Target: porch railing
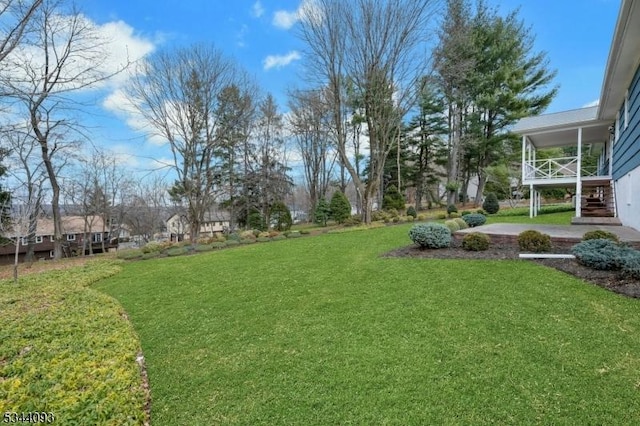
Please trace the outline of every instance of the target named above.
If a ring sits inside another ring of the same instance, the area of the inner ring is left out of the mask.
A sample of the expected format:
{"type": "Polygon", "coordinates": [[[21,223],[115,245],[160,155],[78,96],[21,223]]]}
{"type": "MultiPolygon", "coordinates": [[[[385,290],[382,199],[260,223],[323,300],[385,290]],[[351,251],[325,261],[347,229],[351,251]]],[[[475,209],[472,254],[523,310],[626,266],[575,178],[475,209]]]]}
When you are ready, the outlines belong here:
{"type": "MultiPolygon", "coordinates": [[[[577,165],[578,159],[575,157],[560,157],[534,161],[525,163],[525,179],[546,179],[550,180],[577,177],[577,165]]],[[[598,171],[597,166],[583,166],[581,169],[581,177],[598,176],[598,171]]]]}

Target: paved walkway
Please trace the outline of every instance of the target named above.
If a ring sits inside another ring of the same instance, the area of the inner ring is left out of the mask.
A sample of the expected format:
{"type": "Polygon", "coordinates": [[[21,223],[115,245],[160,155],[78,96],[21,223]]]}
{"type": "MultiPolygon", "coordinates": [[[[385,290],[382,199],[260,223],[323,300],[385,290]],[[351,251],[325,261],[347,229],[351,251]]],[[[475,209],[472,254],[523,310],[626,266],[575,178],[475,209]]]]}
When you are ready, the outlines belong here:
{"type": "Polygon", "coordinates": [[[611,232],[617,235],[621,242],[640,244],[640,232],[632,228],[623,226],[589,225],[548,225],[526,224],[519,224],[499,223],[461,230],[457,233],[481,232],[489,235],[508,236],[516,236],[526,230],[535,230],[550,235],[552,239],[573,240],[578,241],[582,240],[584,233],[594,230],[603,230],[611,232]]]}

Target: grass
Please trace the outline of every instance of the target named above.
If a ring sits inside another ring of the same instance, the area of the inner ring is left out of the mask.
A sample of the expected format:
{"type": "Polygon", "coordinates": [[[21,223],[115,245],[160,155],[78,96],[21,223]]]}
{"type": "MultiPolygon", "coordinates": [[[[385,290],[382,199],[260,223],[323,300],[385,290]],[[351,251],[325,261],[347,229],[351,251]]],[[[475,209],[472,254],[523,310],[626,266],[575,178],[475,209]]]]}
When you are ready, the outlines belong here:
{"type": "Polygon", "coordinates": [[[559,225],[571,225],[571,219],[575,216],[575,212],[560,212],[558,213],[549,213],[539,214],[538,216],[531,218],[527,214],[526,216],[520,215],[506,216],[492,215],[488,215],[486,224],[501,223],[514,223],[535,224],[542,225],[540,224],[559,225]]]}
{"type": "Polygon", "coordinates": [[[52,412],[57,424],[94,425],[100,424],[117,425],[141,425],[145,419],[144,405],[146,401],[139,367],[135,361],[140,348],[137,336],[121,307],[114,299],[87,286],[92,283],[120,271],[119,263],[109,260],[76,266],[65,264],[68,269],[30,275],[21,279],[17,286],[8,280],[0,281],[0,412],[52,412]]]}
{"type": "Polygon", "coordinates": [[[123,272],[98,283],[95,287],[117,298],[125,307],[140,337],[147,362],[153,398],[152,415],[153,425],[202,424],[551,424],[629,424],[640,418],[640,306],[637,300],[627,299],[527,261],[467,261],[379,258],[380,253],[409,243],[407,235],[410,224],[384,228],[248,246],[185,257],[126,263],[123,272]]]}

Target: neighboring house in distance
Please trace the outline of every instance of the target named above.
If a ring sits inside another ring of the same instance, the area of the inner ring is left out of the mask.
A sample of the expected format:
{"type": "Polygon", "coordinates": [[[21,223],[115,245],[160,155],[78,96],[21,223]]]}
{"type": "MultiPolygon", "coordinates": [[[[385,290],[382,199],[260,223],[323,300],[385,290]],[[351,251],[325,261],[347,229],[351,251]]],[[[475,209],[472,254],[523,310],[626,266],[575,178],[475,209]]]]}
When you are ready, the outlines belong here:
{"type": "MultiPolygon", "coordinates": [[[[215,233],[224,232],[230,227],[230,216],[229,212],[222,210],[212,210],[205,213],[203,222],[200,227],[200,237],[212,237],[215,233]]],[[[166,223],[167,232],[170,234],[171,241],[181,241],[188,238],[190,231],[189,223],[185,215],[180,213],[176,213],[169,218],[166,223]]]]}
{"type": "Polygon", "coordinates": [[[640,0],[622,0],[607,63],[600,99],[599,106],[525,118],[516,123],[512,131],[522,136],[522,183],[529,188],[531,193],[530,216],[536,215],[540,205],[539,191],[544,188],[563,187],[575,187],[575,223],[580,223],[587,216],[618,218],[622,224],[640,230],[640,0]],[[536,152],[540,148],[575,146],[576,155],[559,158],[537,159],[536,152]],[[587,148],[599,154],[598,163],[588,168],[584,166],[582,153],[587,148]]]}
{"type": "MultiPolygon", "coordinates": [[[[110,239],[108,225],[104,233],[102,218],[95,216],[86,218],[82,216],[63,216],[62,220],[63,240],[63,257],[69,257],[81,254],[83,246],[85,254],[102,252],[103,240],[106,251],[117,247],[117,242],[110,239]]],[[[36,230],[34,250],[35,260],[53,259],[54,242],[53,238],[54,228],[52,219],[40,218],[36,230]]],[[[13,263],[15,254],[15,242],[0,247],[0,264],[13,263]]],[[[19,248],[19,261],[23,261],[27,250],[27,237],[21,237],[19,248]]],[[[10,239],[15,241],[15,237],[10,239]]]]}

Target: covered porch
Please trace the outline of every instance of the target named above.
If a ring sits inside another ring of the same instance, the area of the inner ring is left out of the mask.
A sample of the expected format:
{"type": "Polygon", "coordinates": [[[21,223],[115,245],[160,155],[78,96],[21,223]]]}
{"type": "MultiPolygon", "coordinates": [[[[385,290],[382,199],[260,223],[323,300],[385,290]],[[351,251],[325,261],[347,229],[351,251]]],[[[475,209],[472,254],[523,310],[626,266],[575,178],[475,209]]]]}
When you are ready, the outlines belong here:
{"type": "Polygon", "coordinates": [[[597,106],[558,113],[525,118],[516,123],[512,131],[522,136],[522,186],[528,186],[530,193],[530,217],[536,216],[541,207],[541,190],[552,188],[566,188],[572,190],[576,219],[585,216],[616,216],[615,207],[615,195],[613,191],[611,162],[612,150],[611,136],[612,122],[597,120],[597,106]]]}

